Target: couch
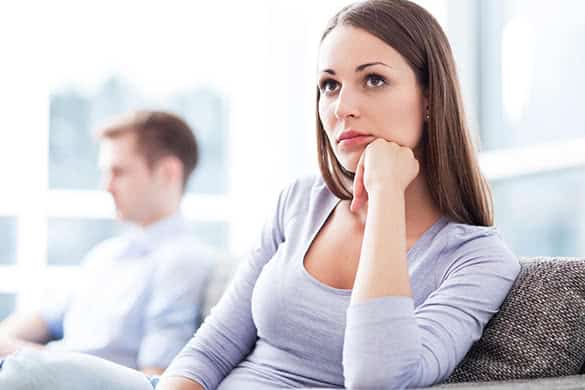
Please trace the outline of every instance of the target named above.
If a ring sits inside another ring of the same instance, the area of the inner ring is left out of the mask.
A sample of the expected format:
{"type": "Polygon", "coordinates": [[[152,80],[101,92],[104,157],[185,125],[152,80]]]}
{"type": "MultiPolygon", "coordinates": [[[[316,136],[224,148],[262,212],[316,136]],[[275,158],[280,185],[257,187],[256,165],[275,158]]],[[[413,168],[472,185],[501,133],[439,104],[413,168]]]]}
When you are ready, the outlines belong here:
{"type": "MultiPolygon", "coordinates": [[[[535,257],[520,259],[522,270],[500,310],[487,325],[481,338],[473,346],[459,366],[446,382],[433,387],[439,389],[585,389],[585,258],[535,257]]],[[[216,268],[209,282],[204,308],[205,315],[219,299],[237,266],[236,260],[226,260],[216,268]]]]}

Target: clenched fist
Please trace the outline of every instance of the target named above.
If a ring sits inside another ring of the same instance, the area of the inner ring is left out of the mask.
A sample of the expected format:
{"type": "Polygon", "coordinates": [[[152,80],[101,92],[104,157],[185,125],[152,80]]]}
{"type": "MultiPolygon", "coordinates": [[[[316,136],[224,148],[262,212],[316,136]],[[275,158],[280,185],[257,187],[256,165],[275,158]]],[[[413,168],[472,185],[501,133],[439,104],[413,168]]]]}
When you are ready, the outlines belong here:
{"type": "Polygon", "coordinates": [[[355,177],[353,183],[353,199],[350,208],[353,213],[361,208],[368,198],[368,194],[372,194],[379,191],[396,190],[404,192],[408,186],[418,174],[419,170],[419,164],[414,155],[413,151],[406,147],[401,146],[393,142],[378,138],[369,144],[365,149],[361,156],[356,169],[355,177]]]}

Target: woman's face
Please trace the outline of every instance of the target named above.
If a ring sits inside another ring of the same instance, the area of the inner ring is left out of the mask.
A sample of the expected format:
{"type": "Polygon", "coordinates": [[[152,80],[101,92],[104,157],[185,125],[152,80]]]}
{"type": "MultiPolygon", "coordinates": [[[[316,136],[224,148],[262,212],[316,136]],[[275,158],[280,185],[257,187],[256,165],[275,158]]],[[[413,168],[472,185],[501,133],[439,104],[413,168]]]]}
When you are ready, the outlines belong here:
{"type": "Polygon", "coordinates": [[[321,121],[332,148],[338,160],[345,169],[354,172],[364,148],[376,138],[381,138],[415,150],[421,138],[424,119],[426,115],[426,100],[411,67],[398,52],[378,38],[364,30],[348,26],[338,26],[329,33],[321,44],[318,63],[320,96],[318,106],[321,121]]]}

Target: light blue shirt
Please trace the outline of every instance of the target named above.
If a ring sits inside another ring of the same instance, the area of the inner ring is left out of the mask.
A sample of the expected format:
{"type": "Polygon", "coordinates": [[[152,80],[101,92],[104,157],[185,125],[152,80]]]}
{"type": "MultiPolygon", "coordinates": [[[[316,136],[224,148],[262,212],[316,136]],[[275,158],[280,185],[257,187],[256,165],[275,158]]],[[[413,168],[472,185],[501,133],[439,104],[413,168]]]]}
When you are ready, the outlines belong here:
{"type": "Polygon", "coordinates": [[[185,377],[201,383],[206,390],[262,389],[312,387],[342,387],[362,389],[392,389],[430,386],[447,378],[463,358],[473,343],[479,339],[486,324],[499,309],[520,270],[518,261],[494,228],[468,225],[441,218],[420,237],[406,254],[413,297],[386,296],[350,306],[352,291],[328,286],[309,274],[303,263],[308,248],[339,201],[327,188],[320,177],[297,181],[283,191],[272,215],[265,225],[257,246],[238,271],[231,285],[193,338],[163,375],[185,377]]]}
{"type": "Polygon", "coordinates": [[[190,232],[183,218],[177,214],[143,229],[135,228],[127,234],[105,241],[90,251],[83,263],[81,275],[66,301],[43,308],[42,315],[46,321],[53,337],[61,340],[50,342],[47,348],[88,353],[133,368],[159,367],[165,368],[190,338],[199,325],[203,291],[216,257],[212,250],[198,243],[190,232]]]}

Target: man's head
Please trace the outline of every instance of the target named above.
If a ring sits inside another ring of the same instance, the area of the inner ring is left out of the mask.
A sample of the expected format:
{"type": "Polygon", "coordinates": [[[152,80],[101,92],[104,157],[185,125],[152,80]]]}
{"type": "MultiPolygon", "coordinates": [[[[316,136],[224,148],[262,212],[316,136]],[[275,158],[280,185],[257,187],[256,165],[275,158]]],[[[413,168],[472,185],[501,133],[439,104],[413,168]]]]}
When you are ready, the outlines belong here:
{"type": "Polygon", "coordinates": [[[106,190],[111,193],[120,219],[146,226],[174,213],[178,207],[190,175],[197,165],[198,157],[198,149],[196,140],[190,127],[180,118],[170,113],[155,111],[137,111],[118,119],[98,131],[100,141],[100,167],[104,174],[106,190]]]}

